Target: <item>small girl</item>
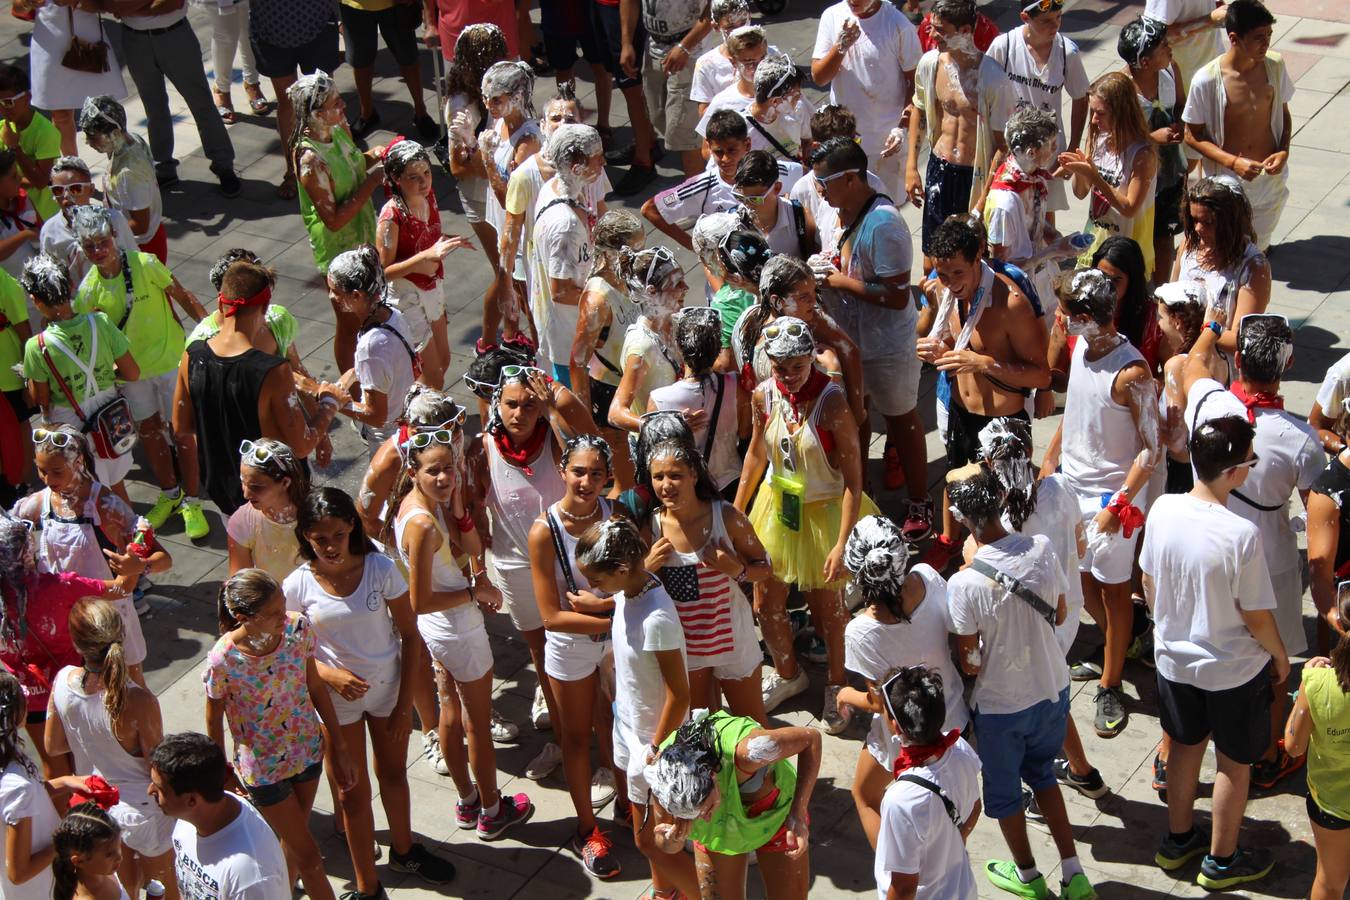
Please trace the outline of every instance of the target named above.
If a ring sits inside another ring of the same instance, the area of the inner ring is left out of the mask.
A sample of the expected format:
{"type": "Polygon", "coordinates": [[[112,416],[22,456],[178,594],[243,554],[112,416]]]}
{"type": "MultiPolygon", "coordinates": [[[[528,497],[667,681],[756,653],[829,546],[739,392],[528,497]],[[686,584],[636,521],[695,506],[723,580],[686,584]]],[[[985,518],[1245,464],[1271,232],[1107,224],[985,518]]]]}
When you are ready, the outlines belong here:
{"type": "Polygon", "coordinates": [[[316,670],[313,630],[305,617],[287,612],[284,595],[276,579],[259,568],[245,568],[224,581],[217,600],[221,636],[208,654],[203,678],[207,694],[206,733],[224,750],[227,719],[234,744],[234,777],[277,834],[287,857],[291,884],[299,874],[307,894],[315,900],[336,900],[308,822],[324,761],[324,727],[328,740],[329,762],[343,791],[354,787],[357,779],[327,687],[316,670]]]}
{"type": "Polygon", "coordinates": [[[5,147],[0,149],[0,267],[17,278],[22,271],[27,260],[37,252],[42,221],[23,186],[22,173],[18,165],[15,150],[5,147]]]}
{"type": "Polygon", "coordinates": [[[404,137],[387,144],[383,156],[385,189],[388,199],[380,211],[376,233],[376,247],[398,309],[403,315],[415,345],[422,348],[423,382],[439,390],[450,359],[443,288],[444,258],[455,249],[472,246],[466,238],[442,235],[440,214],[432,185],[431,157],[425,146],[404,137]]]}
{"type": "MultiPolygon", "coordinates": [[[[73,808],[52,834],[52,888],[50,896],[55,900],[130,900],[117,874],[123,855],[122,841],[116,824],[106,811],[93,802],[86,802],[73,808]]],[[[166,893],[171,885],[165,883],[166,893]]]]}
{"type": "Polygon", "coordinates": [[[889,784],[901,741],[886,727],[886,712],[880,688],[893,672],[905,666],[924,665],[941,674],[946,704],[942,732],[965,729],[970,715],[962,695],[962,681],[951,658],[946,583],[934,569],[921,562],[908,571],[909,546],[893,521],[880,515],[861,518],[847,541],[844,561],[866,606],[845,629],[845,667],[867,681],[866,692],[847,686],[838,693],[838,703],[872,715],[872,724],[859,756],[851,790],[862,827],[874,850],[877,845],[882,799],[889,784]]]}
{"type": "Polygon", "coordinates": [[[626,519],[614,518],[591,525],[578,539],[574,556],[583,575],[595,589],[613,594],[615,605],[613,623],[615,680],[614,763],[625,772],[635,842],[650,863],[657,897],[675,896],[673,889],[689,897],[700,896],[693,860],[682,854],[670,856],[658,849],[654,836],[654,818],[648,814],[649,786],[643,770],[659,756],[661,743],[679,727],[689,713],[689,684],[686,668],[684,633],[674,604],[659,580],[645,570],[643,564],[647,549],[636,527],[626,519]]]}
{"type": "Polygon", "coordinates": [[[673,346],[673,316],[683,305],[688,289],[682,268],[668,248],[657,247],[635,252],[624,248],[619,255],[619,275],[628,288],[630,301],[639,307],[640,313],[637,319],[626,331],[620,355],[623,374],[608,411],[609,424],[634,434],[638,431],[640,416],[647,411],[650,393],[657,388],[672,384],[680,377],[682,369],[673,346]]]}
{"type": "Polygon", "coordinates": [[[391,304],[391,294],[379,256],[374,247],[364,244],[339,254],[330,264],[327,276],[329,293],[335,305],[359,322],[353,369],[343,375],[338,384],[354,394],[354,401],[341,411],[356,421],[371,453],[396,430],[397,420],[403,413],[402,402],[412,384],[421,374],[420,359],[405,319],[391,304]]]}
{"type": "Polygon", "coordinates": [[[288,445],[274,439],[262,438],[256,441],[244,441],[239,448],[241,485],[246,503],[231,514],[227,522],[228,547],[231,575],[245,568],[260,568],[279,581],[284,580],[299,564],[299,546],[295,531],[297,509],[309,492],[310,481],[307,467],[296,457],[288,445]]]}
{"type": "Polygon", "coordinates": [[[366,764],[366,733],[369,729],[375,772],[390,831],[392,867],[416,874],[429,884],[442,884],[453,878],[454,868],[413,841],[406,759],[421,642],[408,598],[407,584],[392,561],[374,548],[365,533],[351,498],[334,487],[316,489],[301,502],[295,531],[303,537],[299,552],[307,561],[287,577],[282,586],[289,611],[303,615],[311,624],[315,638],[317,672],[327,688],[357,782],[339,795],[358,891],[362,897],[379,897],[383,891],[375,866],[372,788],[366,764]]]}
{"type": "Polygon", "coordinates": [[[716,310],[708,307],[692,307],[681,310],[676,317],[675,338],[684,366],[683,378],[673,384],[653,390],[649,396],[648,411],[675,410],[702,423],[692,435],[717,489],[727,498],[734,497],[736,482],[740,474],[741,462],[738,446],[739,440],[748,439],[750,431],[748,392],[740,390],[738,375],[734,373],[715,374],[713,368],[721,349],[721,320],[716,310]]]}

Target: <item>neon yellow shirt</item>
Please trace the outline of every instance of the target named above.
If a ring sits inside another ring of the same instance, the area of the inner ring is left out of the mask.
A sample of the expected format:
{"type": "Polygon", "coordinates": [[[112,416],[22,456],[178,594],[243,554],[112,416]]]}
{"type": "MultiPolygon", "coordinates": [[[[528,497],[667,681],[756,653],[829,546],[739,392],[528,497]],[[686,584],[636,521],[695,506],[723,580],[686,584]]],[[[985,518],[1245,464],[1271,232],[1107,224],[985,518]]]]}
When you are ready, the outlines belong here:
{"type": "Polygon", "coordinates": [[[0,268],[0,314],[4,319],[4,324],[0,328],[0,391],[18,390],[24,386],[24,378],[14,370],[14,366],[22,361],[24,348],[18,332],[12,327],[12,323],[28,323],[25,292],[14,277],[0,268]]]}
{"type": "MultiPolygon", "coordinates": [[[[75,397],[82,405],[86,399],[99,391],[113,387],[116,375],[115,364],[128,350],[127,339],[103,314],[93,313],[50,324],[46,330],[49,356],[57,371],[75,397]],[[79,366],[57,347],[52,346],[53,341],[58,342],[88,364],[94,373],[96,384],[89,387],[85,374],[79,366]],[[98,333],[96,358],[90,358],[94,328],[98,333]]],[[[49,384],[52,405],[69,407],[70,403],[63,392],[53,379],[35,334],[25,345],[23,368],[25,377],[37,382],[49,384]]],[[[86,414],[93,413],[93,409],[85,409],[86,414]]]]}
{"type": "Polygon", "coordinates": [[[127,256],[135,298],[128,316],[124,274],[120,272],[108,278],[102,277],[97,267],[91,268],[78,290],[74,305],[76,312],[101,311],[125,334],[143,380],[177,369],[185,347],[184,331],[171,307],[165,290],[173,281],[172,273],[152,254],[138,252],[127,256]]]}
{"type": "MultiPolygon", "coordinates": [[[[61,136],[59,130],[46,116],[34,110],[29,125],[19,131],[21,149],[30,158],[36,160],[48,159],[53,160],[61,156],[61,136]]],[[[29,189],[28,194],[31,202],[44,221],[54,216],[60,208],[52,196],[49,186],[39,189],[29,189]]],[[[11,128],[16,127],[7,120],[0,120],[0,128],[11,128]]]]}

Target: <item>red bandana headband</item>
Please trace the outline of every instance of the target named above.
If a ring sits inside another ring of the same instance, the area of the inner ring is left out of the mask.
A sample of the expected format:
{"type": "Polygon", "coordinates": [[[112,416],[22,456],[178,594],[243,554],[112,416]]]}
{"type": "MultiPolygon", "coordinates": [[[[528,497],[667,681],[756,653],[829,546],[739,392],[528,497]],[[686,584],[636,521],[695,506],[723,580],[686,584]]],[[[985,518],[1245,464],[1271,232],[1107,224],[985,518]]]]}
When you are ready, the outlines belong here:
{"type": "Polygon", "coordinates": [[[266,286],[261,290],[250,297],[240,298],[228,298],[222,293],[218,294],[218,300],[222,308],[222,315],[226,318],[233,317],[241,308],[260,306],[266,306],[270,301],[272,292],[270,286],[266,286]]]}

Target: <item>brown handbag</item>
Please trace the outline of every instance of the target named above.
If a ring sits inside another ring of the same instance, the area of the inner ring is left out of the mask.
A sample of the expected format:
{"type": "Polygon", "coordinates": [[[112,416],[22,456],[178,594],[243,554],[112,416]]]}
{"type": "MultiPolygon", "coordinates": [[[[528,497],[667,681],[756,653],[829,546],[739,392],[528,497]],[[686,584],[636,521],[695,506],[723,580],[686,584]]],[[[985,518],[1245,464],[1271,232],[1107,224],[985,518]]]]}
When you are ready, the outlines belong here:
{"type": "Polygon", "coordinates": [[[109,71],[108,54],[108,45],[104,37],[102,20],[99,16],[100,39],[96,42],[86,41],[78,37],[74,31],[73,10],[67,7],[71,33],[71,42],[62,59],[62,66],[76,71],[100,74],[109,71]]]}

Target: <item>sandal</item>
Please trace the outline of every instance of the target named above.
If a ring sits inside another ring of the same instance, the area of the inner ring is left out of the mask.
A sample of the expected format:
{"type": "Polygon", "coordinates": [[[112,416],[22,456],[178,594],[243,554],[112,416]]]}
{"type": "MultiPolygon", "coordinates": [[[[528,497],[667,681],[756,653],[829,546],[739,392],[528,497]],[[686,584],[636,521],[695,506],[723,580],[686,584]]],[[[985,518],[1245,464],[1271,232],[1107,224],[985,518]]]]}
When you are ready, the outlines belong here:
{"type": "Polygon", "coordinates": [[[233,109],[229,95],[213,89],[213,93],[216,103],[216,109],[222,120],[226,124],[234,124],[236,120],[235,110],[233,109]]]}
{"type": "Polygon", "coordinates": [[[262,94],[260,85],[253,85],[245,84],[245,90],[248,97],[248,101],[250,108],[255,114],[262,115],[270,111],[272,107],[272,102],[265,98],[262,94]]]}
{"type": "Polygon", "coordinates": [[[298,191],[296,177],[295,173],[287,173],[280,184],[276,187],[276,195],[278,199],[287,200],[295,199],[298,195],[298,191]]]}

